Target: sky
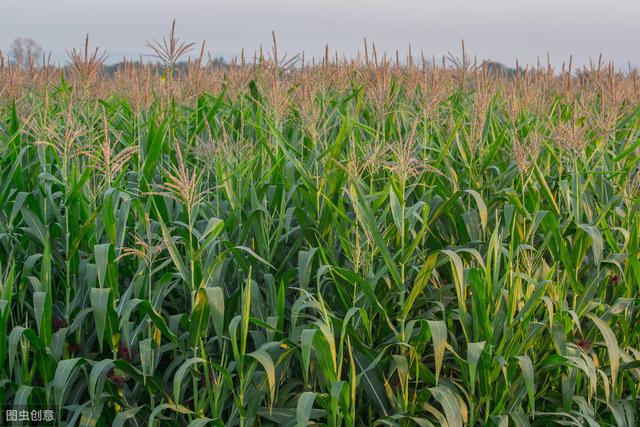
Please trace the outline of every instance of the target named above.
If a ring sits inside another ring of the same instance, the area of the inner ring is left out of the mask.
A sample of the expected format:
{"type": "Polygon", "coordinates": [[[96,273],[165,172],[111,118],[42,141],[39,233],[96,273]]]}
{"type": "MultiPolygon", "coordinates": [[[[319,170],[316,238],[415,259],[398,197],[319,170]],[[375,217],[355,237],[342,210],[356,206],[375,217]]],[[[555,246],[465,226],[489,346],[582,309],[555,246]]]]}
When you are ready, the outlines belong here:
{"type": "Polygon", "coordinates": [[[0,0],[0,49],[6,50],[15,37],[31,37],[58,61],[64,61],[67,49],[83,46],[85,34],[89,34],[91,42],[110,52],[110,62],[116,62],[126,55],[130,57],[151,53],[144,41],[162,38],[169,30],[172,19],[176,18],[178,35],[182,40],[204,42],[213,55],[228,58],[239,54],[242,48],[252,53],[261,46],[270,49],[272,30],[276,33],[279,52],[293,54],[304,50],[306,56],[322,56],[325,44],[349,57],[363,51],[363,38],[376,44],[377,52],[394,53],[397,48],[404,56],[410,44],[414,53],[423,51],[426,56],[459,55],[463,39],[467,52],[480,60],[491,59],[512,66],[516,62],[534,64],[539,59],[546,64],[547,53],[557,68],[572,55],[574,64],[581,66],[602,54],[604,59],[613,61],[619,66],[640,66],[640,0],[422,0],[318,0],[15,0],[0,0]]]}

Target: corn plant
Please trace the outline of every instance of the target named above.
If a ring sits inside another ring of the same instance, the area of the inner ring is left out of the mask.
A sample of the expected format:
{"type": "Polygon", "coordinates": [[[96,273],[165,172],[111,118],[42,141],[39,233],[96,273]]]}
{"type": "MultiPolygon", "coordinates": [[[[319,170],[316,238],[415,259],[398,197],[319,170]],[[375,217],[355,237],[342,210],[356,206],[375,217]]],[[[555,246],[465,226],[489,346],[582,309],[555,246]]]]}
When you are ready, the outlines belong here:
{"type": "Polygon", "coordinates": [[[175,65],[192,46],[176,41],[173,28],[168,42],[150,44],[169,64],[167,69],[129,63],[113,77],[100,74],[101,54],[74,54],[74,71],[0,67],[0,401],[9,408],[51,407],[62,425],[326,425],[330,426],[597,425],[633,426],[640,415],[640,310],[636,306],[640,289],[640,91],[636,72],[621,74],[607,67],[555,74],[551,68],[518,70],[511,77],[462,60],[448,66],[371,57],[346,60],[326,54],[320,61],[293,66],[274,52],[218,69],[200,61],[184,70],[175,65]]]}

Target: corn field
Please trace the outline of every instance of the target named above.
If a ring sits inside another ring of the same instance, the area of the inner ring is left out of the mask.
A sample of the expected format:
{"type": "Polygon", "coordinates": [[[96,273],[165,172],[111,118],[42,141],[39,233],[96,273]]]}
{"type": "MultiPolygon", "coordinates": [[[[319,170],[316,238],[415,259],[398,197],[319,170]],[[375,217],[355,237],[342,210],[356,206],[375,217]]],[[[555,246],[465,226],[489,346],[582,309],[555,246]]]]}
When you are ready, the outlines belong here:
{"type": "Polygon", "coordinates": [[[175,65],[193,46],[179,41],[172,32],[167,43],[149,43],[164,65],[124,64],[113,77],[102,74],[103,55],[87,46],[71,52],[69,67],[11,65],[2,60],[0,84],[0,403],[9,408],[53,408],[61,426],[207,425],[448,426],[510,425],[633,426],[640,416],[640,171],[640,75],[599,62],[578,72],[569,65],[559,70],[540,65],[505,75],[464,56],[443,61],[381,56],[370,48],[353,60],[326,52],[320,59],[278,57],[277,47],[222,67],[209,66],[203,52],[184,69],[175,65]]]}

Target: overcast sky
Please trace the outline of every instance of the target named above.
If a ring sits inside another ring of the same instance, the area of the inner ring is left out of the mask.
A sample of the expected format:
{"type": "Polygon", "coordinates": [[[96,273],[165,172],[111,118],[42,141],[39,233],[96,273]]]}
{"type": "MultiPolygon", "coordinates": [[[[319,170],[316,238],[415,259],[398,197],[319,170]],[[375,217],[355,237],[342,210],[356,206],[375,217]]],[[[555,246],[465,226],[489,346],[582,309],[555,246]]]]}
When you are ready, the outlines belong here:
{"type": "Polygon", "coordinates": [[[280,51],[293,52],[305,51],[307,56],[321,56],[325,44],[351,56],[362,49],[364,37],[375,43],[379,51],[406,53],[409,44],[415,52],[423,50],[427,56],[460,52],[460,41],[464,39],[467,51],[481,59],[490,59],[513,65],[517,58],[522,63],[535,63],[538,57],[546,61],[547,51],[557,67],[573,53],[575,64],[582,64],[602,53],[604,58],[614,60],[619,67],[627,64],[640,65],[640,0],[445,0],[439,1],[389,0],[139,0],[0,0],[0,48],[6,49],[14,37],[30,36],[60,60],[68,48],[82,46],[85,33],[89,33],[91,40],[111,53],[111,61],[118,61],[123,54],[149,53],[144,41],[167,34],[172,18],[177,18],[178,35],[185,40],[198,42],[205,40],[213,55],[229,57],[239,53],[243,47],[252,52],[261,45],[271,46],[271,30],[276,31],[280,51]]]}

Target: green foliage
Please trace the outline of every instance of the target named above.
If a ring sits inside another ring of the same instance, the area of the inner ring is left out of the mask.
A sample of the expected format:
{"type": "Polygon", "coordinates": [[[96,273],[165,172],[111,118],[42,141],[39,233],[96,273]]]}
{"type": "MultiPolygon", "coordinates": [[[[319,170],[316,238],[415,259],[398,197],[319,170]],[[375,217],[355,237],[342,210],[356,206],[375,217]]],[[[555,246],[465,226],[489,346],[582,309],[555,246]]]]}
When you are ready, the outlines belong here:
{"type": "Polygon", "coordinates": [[[640,112],[619,105],[604,106],[596,99],[571,100],[559,92],[539,108],[514,116],[497,90],[481,110],[482,89],[462,85],[448,87],[446,97],[428,100],[427,88],[392,79],[383,104],[372,87],[327,87],[312,93],[310,105],[287,98],[282,109],[274,105],[279,88],[252,81],[238,93],[203,94],[188,102],[159,96],[146,108],[134,108],[126,98],[114,96],[99,100],[74,100],[66,84],[51,89],[45,101],[32,92],[29,106],[4,105],[0,113],[0,399],[4,403],[53,406],[67,425],[309,425],[607,425],[632,426],[640,414],[640,308],[640,233],[638,161],[640,112]],[[616,113],[612,130],[602,134],[589,118],[605,107],[616,113]],[[567,125],[580,128],[580,145],[558,130],[567,125]]]}

